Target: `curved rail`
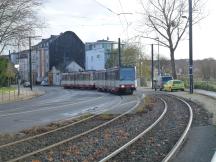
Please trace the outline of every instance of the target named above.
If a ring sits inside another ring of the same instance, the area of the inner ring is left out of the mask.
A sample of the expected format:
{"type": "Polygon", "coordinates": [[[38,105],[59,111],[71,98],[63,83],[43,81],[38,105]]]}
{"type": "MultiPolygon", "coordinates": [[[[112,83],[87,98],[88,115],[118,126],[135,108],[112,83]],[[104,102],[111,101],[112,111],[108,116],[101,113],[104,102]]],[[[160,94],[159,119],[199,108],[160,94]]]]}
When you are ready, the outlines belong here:
{"type": "MultiPolygon", "coordinates": [[[[70,124],[66,125],[50,131],[35,135],[35,136],[28,137],[23,139],[12,142],[6,144],[0,145],[0,149],[6,147],[20,143],[26,141],[36,138],[52,133],[58,131],[62,129],[64,129],[71,126],[75,125],[88,120],[93,118],[97,116],[98,115],[92,115],[86,118],[70,124]]],[[[102,111],[97,111],[95,112],[96,114],[100,112],[102,113],[107,112],[105,111],[109,111],[120,105],[121,105],[122,100],[120,100],[116,105],[112,106],[111,105],[111,109],[107,110],[101,112],[102,111]]]]}
{"type": "Polygon", "coordinates": [[[174,146],[170,152],[168,154],[162,161],[163,162],[168,162],[173,156],[179,148],[183,143],[183,142],[187,135],[190,129],[192,123],[193,117],[193,112],[191,107],[190,104],[189,104],[184,100],[178,97],[176,97],[176,98],[186,104],[189,109],[190,115],[189,121],[185,130],[182,135],[178,141],[174,146]]]}
{"type": "Polygon", "coordinates": [[[159,98],[163,101],[164,105],[164,110],[163,112],[157,120],[151,125],[141,133],[130,141],[115,151],[107,156],[98,162],[105,162],[109,160],[121,152],[135,142],[140,138],[142,137],[148,132],[156,125],[159,123],[166,113],[167,111],[167,104],[165,100],[161,98],[159,98]]]}
{"type": "MultiPolygon", "coordinates": [[[[142,137],[156,125],[164,116],[167,110],[167,105],[166,101],[161,98],[160,98],[164,103],[165,104],[165,108],[164,111],[158,119],[149,127],[133,139],[115,151],[110,154],[106,157],[99,161],[100,162],[104,162],[108,161],[127,148],[132,144],[138,140],[138,139],[142,137]]],[[[186,128],[183,133],[179,140],[178,141],[174,146],[173,148],[162,161],[163,162],[168,162],[173,156],[179,148],[183,142],[183,141],[186,137],[189,130],[191,126],[193,117],[193,112],[191,106],[184,100],[178,97],[174,96],[176,98],[186,104],[189,109],[190,115],[189,121],[186,128]]]]}
{"type": "MultiPolygon", "coordinates": [[[[131,112],[140,104],[140,101],[138,97],[135,98],[137,98],[137,102],[135,106],[134,106],[130,109],[122,114],[114,118],[109,121],[102,124],[87,131],[80,134],[76,135],[72,137],[59,142],[43,148],[27,154],[21,156],[10,160],[7,162],[14,162],[20,160],[21,160],[28,157],[33,155],[50,149],[58,146],[70,141],[87,134],[96,130],[104,126],[105,126],[114,121],[131,112]]],[[[122,105],[128,104],[129,103],[126,103],[122,105]]]]}

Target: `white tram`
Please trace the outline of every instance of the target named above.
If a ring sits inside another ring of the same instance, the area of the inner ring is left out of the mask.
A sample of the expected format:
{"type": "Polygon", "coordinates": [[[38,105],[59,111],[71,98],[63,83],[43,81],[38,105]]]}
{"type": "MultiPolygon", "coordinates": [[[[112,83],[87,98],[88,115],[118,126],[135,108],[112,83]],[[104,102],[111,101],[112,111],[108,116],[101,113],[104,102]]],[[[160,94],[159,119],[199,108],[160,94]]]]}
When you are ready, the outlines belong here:
{"type": "Polygon", "coordinates": [[[133,92],[136,88],[136,71],[135,67],[122,67],[120,68],[116,67],[118,68],[106,69],[108,70],[94,71],[79,72],[69,73],[63,73],[61,85],[65,88],[75,88],[92,89],[96,89],[102,91],[108,91],[114,93],[122,93],[133,94],[133,92]]]}

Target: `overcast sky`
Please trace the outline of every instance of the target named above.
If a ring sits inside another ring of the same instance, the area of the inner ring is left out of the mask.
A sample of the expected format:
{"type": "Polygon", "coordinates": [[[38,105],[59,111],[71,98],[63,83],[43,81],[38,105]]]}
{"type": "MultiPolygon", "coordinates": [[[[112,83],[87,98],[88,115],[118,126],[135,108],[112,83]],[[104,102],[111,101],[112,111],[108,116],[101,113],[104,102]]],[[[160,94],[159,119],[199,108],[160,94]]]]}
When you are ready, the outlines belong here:
{"type": "MultiPolygon", "coordinates": [[[[42,33],[43,38],[48,38],[51,34],[56,35],[62,32],[69,30],[75,32],[78,36],[83,42],[92,42],[109,37],[109,40],[116,41],[119,37],[123,40],[129,39],[136,34],[135,30],[138,26],[140,18],[139,12],[141,7],[138,0],[46,0],[41,12],[48,25],[48,26],[42,33]],[[125,14],[117,15],[121,13],[133,13],[131,14],[125,14]]],[[[206,6],[206,14],[208,14],[208,17],[200,22],[200,23],[193,27],[193,31],[194,59],[200,59],[212,57],[216,59],[215,45],[216,33],[215,31],[216,27],[216,9],[215,11],[216,4],[216,0],[208,0],[206,6]]],[[[175,55],[177,59],[184,58],[188,58],[188,41],[184,41],[180,43],[175,55]]],[[[162,48],[160,48],[161,54],[169,58],[169,52],[162,48]]],[[[146,53],[150,53],[148,45],[146,45],[146,53]]]]}

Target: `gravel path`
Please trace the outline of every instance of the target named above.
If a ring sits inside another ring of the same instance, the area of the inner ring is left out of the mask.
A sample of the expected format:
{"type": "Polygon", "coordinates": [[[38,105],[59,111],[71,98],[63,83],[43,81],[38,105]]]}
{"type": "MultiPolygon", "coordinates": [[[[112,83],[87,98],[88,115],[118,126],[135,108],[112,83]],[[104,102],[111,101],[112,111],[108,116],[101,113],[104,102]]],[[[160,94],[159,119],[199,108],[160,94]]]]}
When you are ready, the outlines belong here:
{"type": "Polygon", "coordinates": [[[128,141],[136,136],[140,133],[155,121],[159,117],[162,112],[164,108],[163,102],[157,99],[153,109],[149,109],[149,111],[144,111],[143,113],[139,113],[129,114],[120,118],[120,119],[115,121],[104,127],[96,131],[90,133],[73,141],[66,143],[65,144],[43,153],[37,154],[34,156],[27,158],[26,161],[38,160],[43,161],[85,161],[83,162],[92,161],[97,161],[101,159],[124,144],[128,141]]]}

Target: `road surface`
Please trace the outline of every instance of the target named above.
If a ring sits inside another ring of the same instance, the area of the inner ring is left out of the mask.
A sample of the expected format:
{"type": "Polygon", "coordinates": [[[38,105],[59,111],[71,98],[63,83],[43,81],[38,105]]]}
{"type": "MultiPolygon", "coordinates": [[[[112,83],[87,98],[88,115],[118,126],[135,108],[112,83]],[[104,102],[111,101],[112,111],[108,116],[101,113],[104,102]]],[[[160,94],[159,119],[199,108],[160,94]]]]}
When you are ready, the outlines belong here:
{"type": "Polygon", "coordinates": [[[121,96],[89,90],[79,90],[63,89],[60,87],[44,87],[46,94],[42,96],[34,98],[30,100],[22,101],[8,104],[0,105],[0,133],[12,133],[20,131],[23,129],[28,128],[35,126],[42,125],[55,121],[63,120],[69,118],[81,115],[85,113],[95,113],[99,111],[101,112],[105,110],[114,109],[111,111],[116,112],[123,110],[128,109],[135,105],[137,101],[136,95],[121,96]],[[114,107],[117,106],[117,108],[114,107]]]}

